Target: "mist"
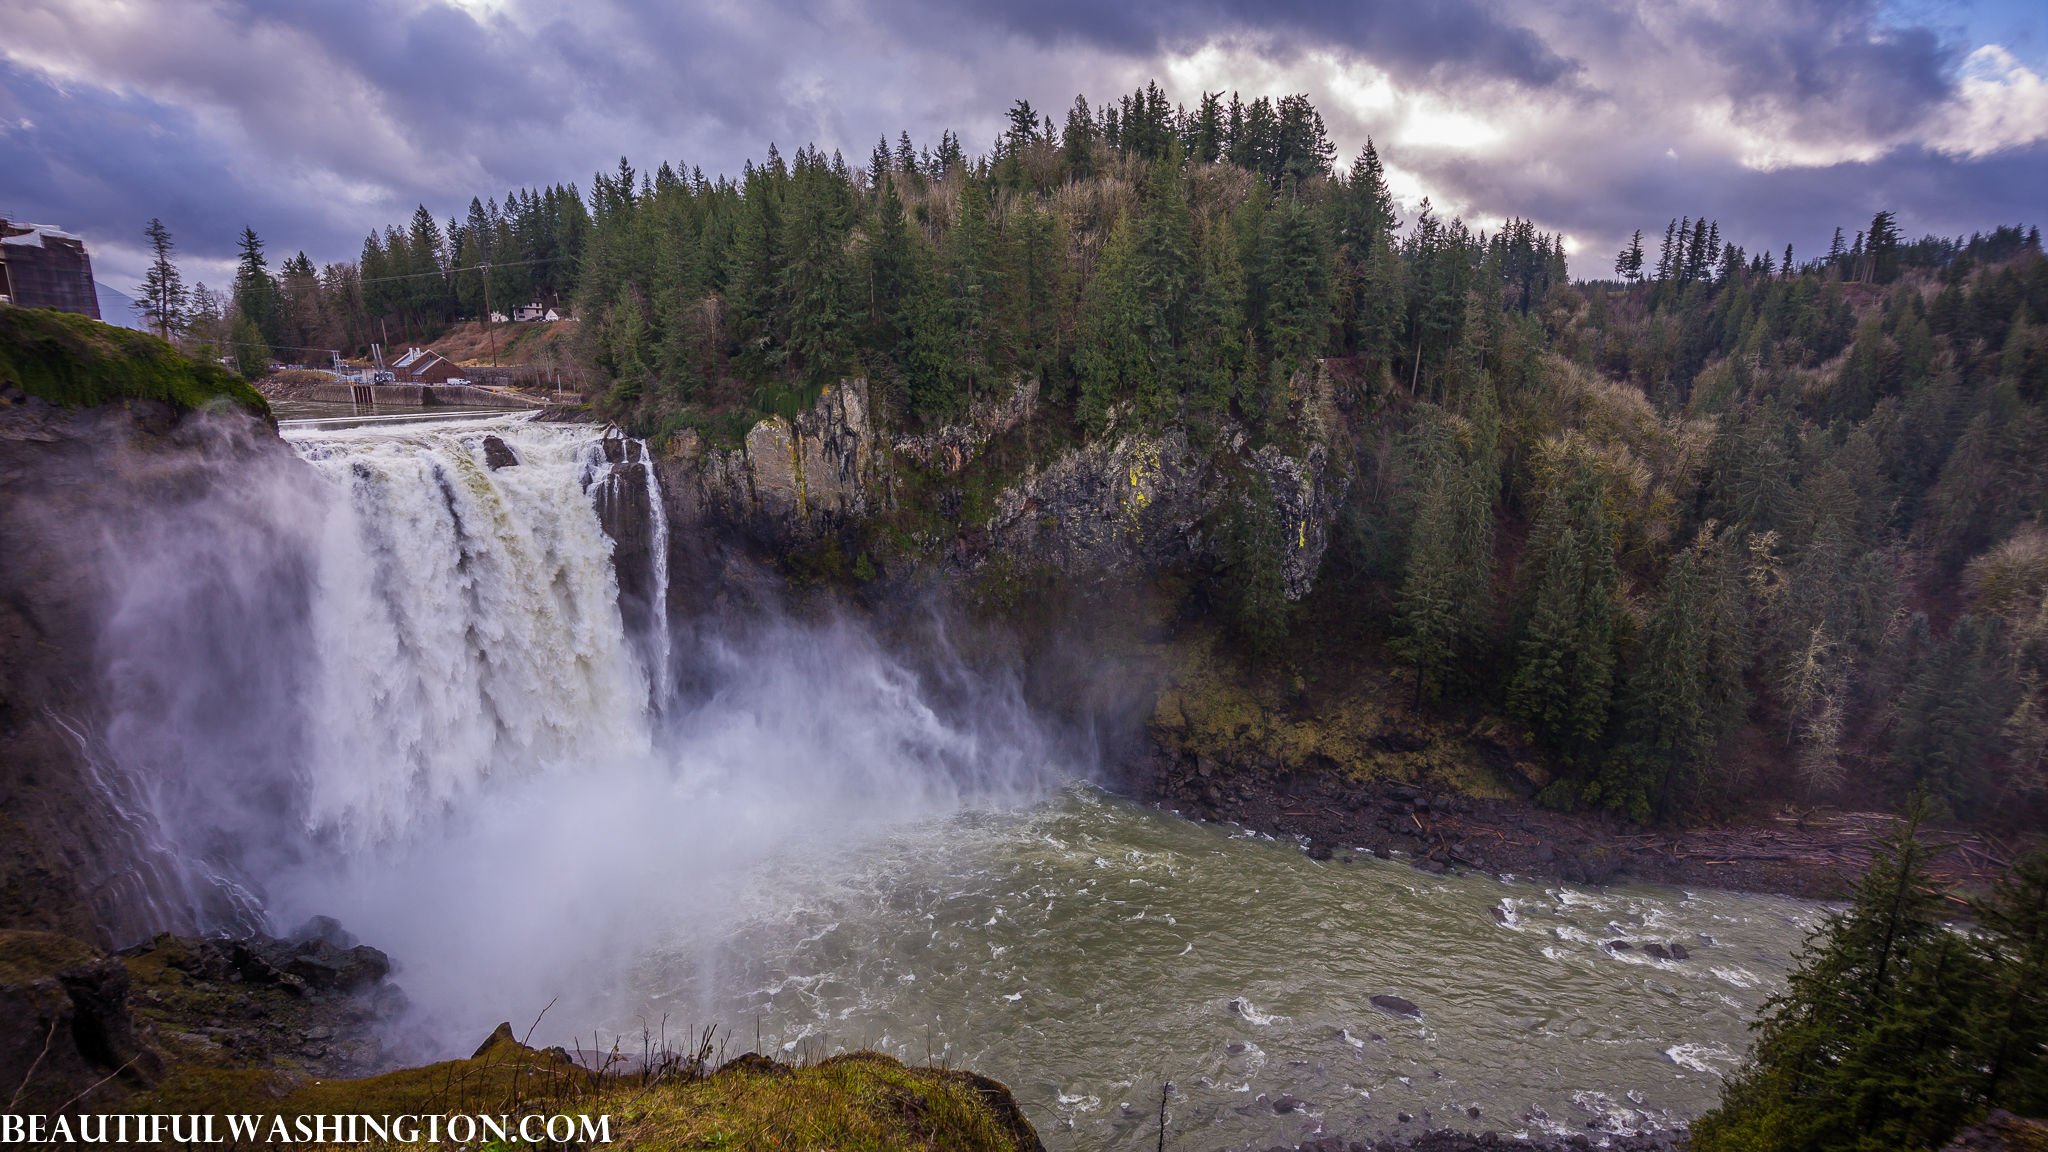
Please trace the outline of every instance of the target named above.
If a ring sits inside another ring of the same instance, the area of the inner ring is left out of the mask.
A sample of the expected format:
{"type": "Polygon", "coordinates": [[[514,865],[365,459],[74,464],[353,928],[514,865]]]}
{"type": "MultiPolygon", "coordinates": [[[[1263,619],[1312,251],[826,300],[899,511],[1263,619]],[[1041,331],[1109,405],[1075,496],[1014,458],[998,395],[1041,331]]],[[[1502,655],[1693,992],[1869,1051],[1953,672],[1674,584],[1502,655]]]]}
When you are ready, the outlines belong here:
{"type": "Polygon", "coordinates": [[[1029,805],[1085,767],[1085,756],[1030,713],[1014,665],[952,647],[943,616],[928,612],[915,667],[892,653],[861,620],[842,614],[655,621],[660,637],[627,636],[595,499],[606,473],[595,430],[496,420],[471,424],[288,433],[293,451],[215,477],[195,496],[106,525],[101,559],[110,605],[101,641],[112,708],[105,727],[105,766],[140,798],[167,876],[138,922],[210,933],[287,932],[312,915],[329,915],[389,956],[413,1007],[406,1030],[426,1055],[465,1052],[500,1019],[528,1020],[555,1001],[534,1042],[558,1043],[609,1020],[620,981],[660,940],[712,936],[730,927],[732,893],[751,868],[796,855],[828,867],[836,849],[957,808],[1029,805]],[[483,436],[501,435],[521,462],[494,472],[483,463],[483,436]]]}

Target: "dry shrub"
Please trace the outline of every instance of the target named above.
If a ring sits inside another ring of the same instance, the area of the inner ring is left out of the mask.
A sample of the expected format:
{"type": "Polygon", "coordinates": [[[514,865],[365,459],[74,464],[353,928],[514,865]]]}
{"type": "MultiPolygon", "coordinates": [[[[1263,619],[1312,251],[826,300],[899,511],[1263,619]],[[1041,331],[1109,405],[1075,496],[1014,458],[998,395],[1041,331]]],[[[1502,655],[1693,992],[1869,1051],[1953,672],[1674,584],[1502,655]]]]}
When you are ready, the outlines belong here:
{"type": "Polygon", "coordinates": [[[2048,533],[2036,524],[2024,525],[2010,537],[1969,562],[1964,577],[1978,605],[1987,612],[2002,616],[2034,608],[2048,588],[2048,533]]]}

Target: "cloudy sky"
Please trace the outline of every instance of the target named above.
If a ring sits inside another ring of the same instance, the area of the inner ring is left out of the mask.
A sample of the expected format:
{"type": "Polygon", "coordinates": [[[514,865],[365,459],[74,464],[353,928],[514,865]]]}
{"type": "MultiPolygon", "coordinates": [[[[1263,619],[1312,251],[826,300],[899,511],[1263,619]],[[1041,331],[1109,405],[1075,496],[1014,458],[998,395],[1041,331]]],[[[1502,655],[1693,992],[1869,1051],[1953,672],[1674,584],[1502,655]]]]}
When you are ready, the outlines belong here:
{"type": "Polygon", "coordinates": [[[1311,95],[1347,162],[1370,135],[1390,164],[1397,193],[1411,206],[1424,196],[1480,226],[1521,215],[1569,237],[1576,275],[1603,275],[1632,228],[1659,233],[1670,216],[1713,215],[1735,243],[1816,253],[1838,224],[1853,231],[1882,206],[1898,210],[1908,235],[1953,234],[2048,216],[2048,16],[2025,0],[1329,0],[998,0],[989,4],[898,0],[0,0],[0,215],[58,225],[88,237],[100,279],[125,290],[141,276],[140,228],[160,216],[178,238],[188,278],[224,280],[236,233],[252,224],[278,257],[301,248],[319,262],[354,258],[364,234],[425,204],[441,219],[513,187],[576,180],[627,155],[639,166],[666,159],[734,173],[744,158],[809,142],[864,160],[878,136],[906,129],[922,144],[951,127],[973,144],[994,139],[1009,103],[1020,96],[1060,120],[1077,91],[1096,101],[1158,79],[1172,98],[1192,105],[1202,91],[1311,95]]]}

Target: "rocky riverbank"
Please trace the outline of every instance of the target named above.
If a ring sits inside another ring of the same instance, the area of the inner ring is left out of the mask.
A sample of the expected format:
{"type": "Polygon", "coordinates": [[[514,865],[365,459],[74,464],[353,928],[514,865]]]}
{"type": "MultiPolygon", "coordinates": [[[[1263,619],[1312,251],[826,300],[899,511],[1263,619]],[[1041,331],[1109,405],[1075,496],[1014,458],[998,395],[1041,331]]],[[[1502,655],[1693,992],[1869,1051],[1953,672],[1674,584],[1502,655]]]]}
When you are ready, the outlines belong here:
{"type": "MultiPolygon", "coordinates": [[[[1889,830],[1891,819],[1884,814],[1807,810],[1719,828],[1645,829],[1603,813],[1560,813],[1521,798],[1474,796],[1440,784],[1382,779],[1355,781],[1340,773],[1255,765],[1227,770],[1204,755],[1177,755],[1156,746],[1123,765],[1116,782],[1129,795],[1199,821],[1227,822],[1299,843],[1313,859],[1342,861],[1359,853],[1405,859],[1424,871],[1474,870],[1500,876],[1600,885],[1646,883],[1780,894],[1815,899],[1841,898],[1869,863],[1870,845],[1889,830]]],[[[1986,888],[2004,874],[2004,848],[1975,833],[1933,831],[1927,839],[1949,846],[1936,877],[1964,888],[1986,888]]]]}

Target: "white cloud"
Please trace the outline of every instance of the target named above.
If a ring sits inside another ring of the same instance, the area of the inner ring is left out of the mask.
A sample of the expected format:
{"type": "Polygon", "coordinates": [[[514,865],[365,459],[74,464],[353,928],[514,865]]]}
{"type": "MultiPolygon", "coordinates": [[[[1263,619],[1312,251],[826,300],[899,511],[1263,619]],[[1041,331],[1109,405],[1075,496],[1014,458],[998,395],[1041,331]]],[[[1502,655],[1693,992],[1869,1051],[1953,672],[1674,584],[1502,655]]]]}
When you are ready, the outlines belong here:
{"type": "Polygon", "coordinates": [[[1975,158],[2048,140],[2048,84],[2041,75],[2023,65],[2001,45],[1987,45],[1976,50],[1966,59],[1956,99],[1935,118],[1935,128],[1926,142],[1938,151],[1975,158]]]}

